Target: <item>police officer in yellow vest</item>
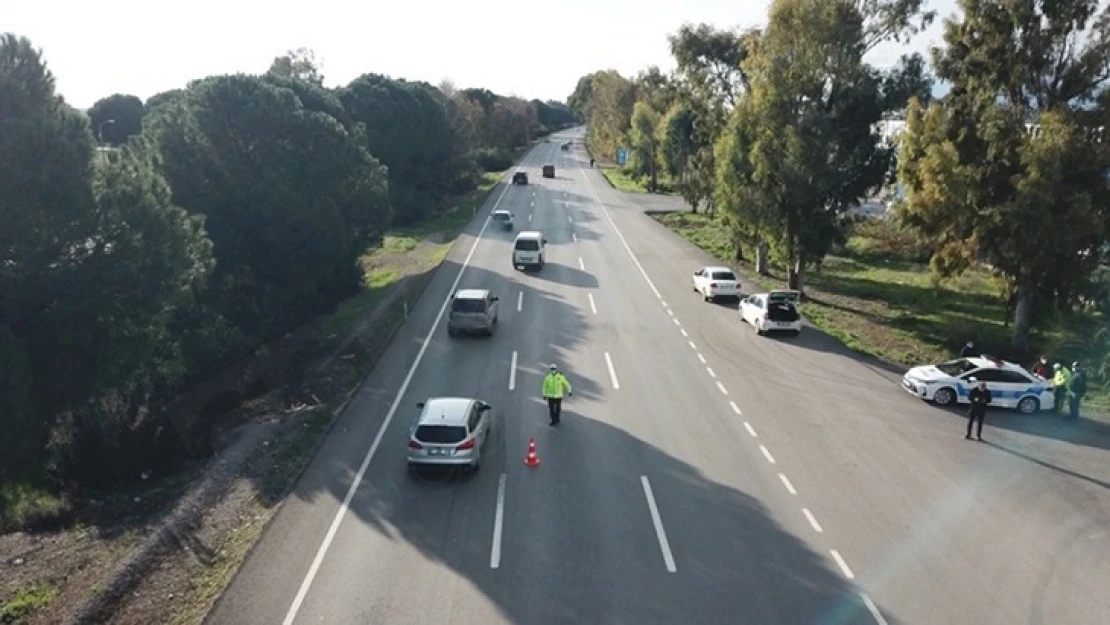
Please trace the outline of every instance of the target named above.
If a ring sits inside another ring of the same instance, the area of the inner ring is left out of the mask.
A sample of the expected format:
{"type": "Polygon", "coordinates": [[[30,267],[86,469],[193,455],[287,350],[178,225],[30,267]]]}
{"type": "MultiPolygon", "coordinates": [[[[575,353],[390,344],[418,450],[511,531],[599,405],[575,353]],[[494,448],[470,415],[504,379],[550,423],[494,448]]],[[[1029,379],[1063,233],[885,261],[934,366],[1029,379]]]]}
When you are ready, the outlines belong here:
{"type": "Polygon", "coordinates": [[[573,395],[572,388],[566,377],[558,368],[557,364],[551,364],[549,372],[544,378],[542,386],[542,394],[548,404],[550,420],[549,425],[554,426],[560,422],[561,406],[564,391],[569,395],[573,395]]]}
{"type": "Polygon", "coordinates": [[[1071,373],[1066,367],[1062,367],[1060,363],[1055,363],[1053,367],[1054,368],[1053,387],[1054,385],[1055,403],[1054,410],[1058,413],[1063,412],[1066,402],[1071,373]]]}

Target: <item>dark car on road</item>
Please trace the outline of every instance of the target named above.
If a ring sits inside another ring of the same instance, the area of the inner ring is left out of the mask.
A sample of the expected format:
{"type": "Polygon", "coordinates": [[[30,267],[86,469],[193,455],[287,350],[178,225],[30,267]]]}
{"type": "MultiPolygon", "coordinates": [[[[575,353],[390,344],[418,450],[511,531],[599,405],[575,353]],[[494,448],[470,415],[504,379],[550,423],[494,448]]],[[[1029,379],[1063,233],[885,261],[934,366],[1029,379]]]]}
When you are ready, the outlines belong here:
{"type": "Polygon", "coordinates": [[[517,170],[514,174],[512,180],[512,184],[517,185],[528,185],[528,176],[526,172],[522,170],[517,170]]]}
{"type": "Polygon", "coordinates": [[[555,169],[554,165],[550,164],[545,164],[542,169],[542,174],[544,178],[555,178],[555,169]]]}

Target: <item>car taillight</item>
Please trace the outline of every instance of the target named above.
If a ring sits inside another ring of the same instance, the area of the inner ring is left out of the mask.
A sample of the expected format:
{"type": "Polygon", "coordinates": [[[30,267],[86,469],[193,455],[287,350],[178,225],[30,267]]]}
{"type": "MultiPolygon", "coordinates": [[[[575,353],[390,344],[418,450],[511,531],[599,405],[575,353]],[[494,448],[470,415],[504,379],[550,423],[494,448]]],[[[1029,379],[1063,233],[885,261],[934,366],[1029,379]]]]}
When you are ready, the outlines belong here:
{"type": "Polygon", "coordinates": [[[474,448],[476,444],[476,439],[471,438],[458,445],[456,449],[459,450],[465,450],[474,448]]]}
{"type": "Polygon", "coordinates": [[[423,449],[422,445],[415,440],[411,438],[408,442],[408,448],[416,450],[423,449]]]}
{"type": "Polygon", "coordinates": [[[717,283],[713,282],[712,281],[709,285],[709,287],[714,289],[719,287],[718,286],[717,283]]]}

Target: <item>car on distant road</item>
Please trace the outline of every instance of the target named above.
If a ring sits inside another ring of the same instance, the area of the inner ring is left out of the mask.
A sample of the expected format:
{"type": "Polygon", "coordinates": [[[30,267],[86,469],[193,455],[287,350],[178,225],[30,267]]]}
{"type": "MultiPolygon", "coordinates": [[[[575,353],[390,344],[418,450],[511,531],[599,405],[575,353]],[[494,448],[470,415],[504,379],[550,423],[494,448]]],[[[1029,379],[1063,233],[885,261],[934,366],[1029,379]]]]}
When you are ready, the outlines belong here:
{"type": "Polygon", "coordinates": [[[752,325],[760,336],[770,332],[785,332],[795,336],[799,335],[802,327],[801,317],[795,305],[801,293],[795,290],[778,290],[765,293],[753,294],[740,302],[740,313],[742,320],[752,325]]]}
{"type": "Polygon", "coordinates": [[[447,328],[449,336],[457,336],[464,333],[481,333],[492,337],[498,322],[499,306],[499,298],[486,289],[460,289],[452,298],[447,328]]]}
{"type": "Polygon", "coordinates": [[[548,241],[540,231],[522,231],[516,236],[512,254],[512,261],[514,268],[519,267],[523,269],[533,268],[537,270],[542,269],[545,263],[545,247],[548,241]]]}
{"type": "Polygon", "coordinates": [[[552,164],[545,164],[542,168],[542,174],[544,178],[555,178],[555,166],[552,164]]]}
{"type": "Polygon", "coordinates": [[[407,445],[408,463],[410,470],[416,465],[431,465],[464,466],[476,471],[480,468],[483,454],[492,426],[492,406],[484,401],[472,398],[454,397],[435,397],[415,404],[420,411],[410,430],[407,445]]]}
{"type": "Polygon", "coordinates": [[[526,185],[529,183],[528,178],[527,171],[517,169],[515,172],[512,179],[512,184],[517,185],[526,185]]]}
{"type": "Polygon", "coordinates": [[[571,147],[572,143],[571,141],[567,141],[561,145],[561,150],[565,151],[569,151],[570,147],[571,147]]]}
{"type": "Polygon", "coordinates": [[[511,231],[514,229],[514,215],[509,211],[504,209],[494,210],[491,216],[493,223],[499,226],[502,230],[511,231]]]}
{"type": "Polygon", "coordinates": [[[1044,407],[1051,407],[1054,403],[1054,388],[1051,382],[1037,377],[1018,364],[984,355],[977,357],[959,358],[942,363],[911,368],[904,376],[901,385],[904,390],[915,396],[942,406],[969,403],[969,392],[979,382],[985,382],[992,396],[991,407],[1013,408],[1024,414],[1032,414],[1044,407]]]}
{"type": "Polygon", "coordinates": [[[701,294],[705,301],[715,301],[722,298],[739,298],[740,294],[739,282],[735,274],[731,269],[721,266],[709,266],[698,269],[693,275],[693,289],[701,294]]]}

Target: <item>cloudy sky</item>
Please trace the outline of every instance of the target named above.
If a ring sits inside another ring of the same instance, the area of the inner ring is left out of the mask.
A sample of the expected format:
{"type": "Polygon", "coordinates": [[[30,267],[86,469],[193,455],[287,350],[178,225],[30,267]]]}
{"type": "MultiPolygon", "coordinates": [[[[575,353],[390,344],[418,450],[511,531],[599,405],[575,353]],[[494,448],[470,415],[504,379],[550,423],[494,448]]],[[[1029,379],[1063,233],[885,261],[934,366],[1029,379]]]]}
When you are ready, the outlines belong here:
{"type": "MultiPolygon", "coordinates": [[[[405,0],[356,2],[352,0],[194,0],[172,3],[127,0],[103,0],[77,3],[70,0],[14,1],[6,5],[1,30],[29,37],[43,53],[57,80],[58,91],[73,105],[84,109],[101,97],[118,92],[146,97],[211,74],[265,71],[274,57],[291,48],[311,47],[322,62],[326,85],[341,85],[363,73],[373,72],[434,83],[448,77],[461,87],[485,87],[499,93],[564,100],[582,74],[612,67],[629,76],[649,65],[672,68],[666,37],[685,22],[710,22],[720,27],[757,26],[764,23],[769,0],[557,0],[547,3],[494,0],[405,0]]],[[[922,51],[940,41],[940,21],[910,44],[910,49],[922,51]]],[[[885,66],[905,50],[889,45],[874,52],[872,62],[885,66]]],[[[955,0],[930,0],[931,8],[945,16],[955,12],[955,0]]]]}

